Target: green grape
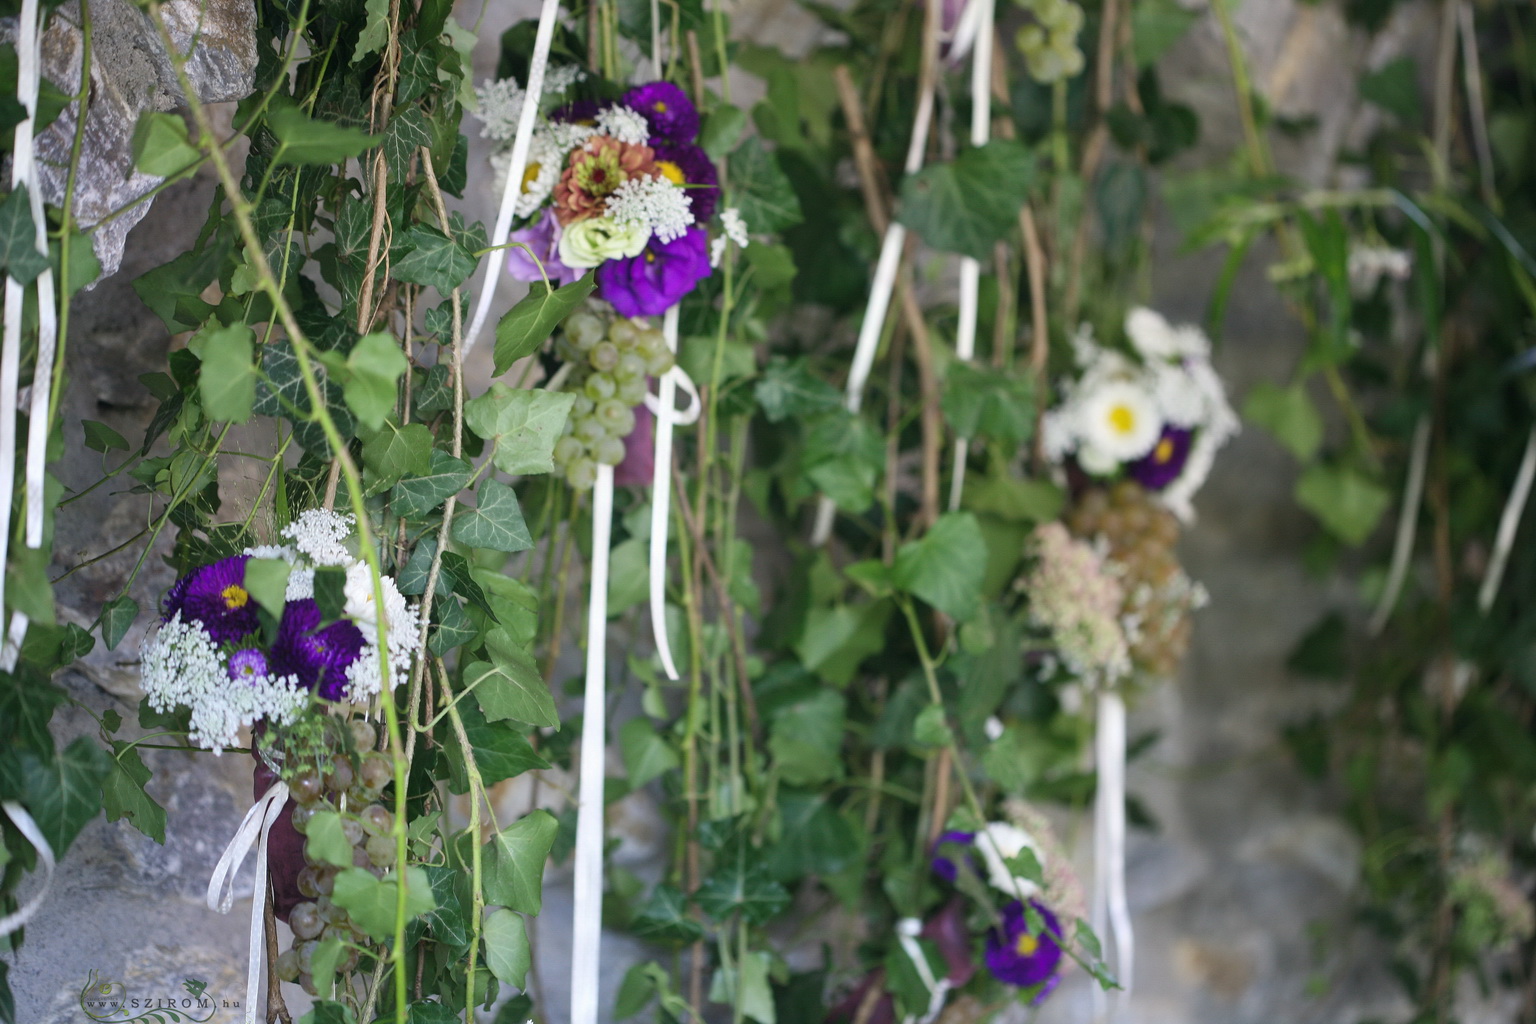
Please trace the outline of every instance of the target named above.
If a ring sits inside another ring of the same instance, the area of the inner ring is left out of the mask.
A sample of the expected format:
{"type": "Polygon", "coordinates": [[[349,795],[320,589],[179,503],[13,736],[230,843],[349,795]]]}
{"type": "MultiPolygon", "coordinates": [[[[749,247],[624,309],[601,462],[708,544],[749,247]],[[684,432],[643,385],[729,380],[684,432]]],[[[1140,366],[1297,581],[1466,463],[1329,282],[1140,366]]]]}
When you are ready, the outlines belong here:
{"type": "Polygon", "coordinates": [[[361,752],[370,751],[378,741],[378,734],[373,724],[361,719],[352,719],[348,724],[355,749],[361,752]]]}
{"type": "Polygon", "coordinates": [[[582,357],[583,353],[577,346],[573,344],[567,336],[558,336],[555,341],[554,350],[557,357],[563,362],[573,362],[582,357]]]}
{"type": "Polygon", "coordinates": [[[1038,24],[1029,24],[1019,29],[1016,35],[1016,46],[1026,58],[1032,58],[1047,46],[1047,38],[1045,28],[1038,24]]]}
{"type": "Polygon", "coordinates": [[[568,435],[561,438],[554,446],[553,457],[557,464],[564,465],[581,456],[585,449],[583,442],[573,435],[568,435]]]}
{"type": "Polygon", "coordinates": [[[293,949],[289,949],[278,956],[274,964],[275,972],[281,980],[292,983],[297,981],[300,975],[299,966],[299,956],[293,949]]]}
{"type": "Polygon", "coordinates": [[[605,331],[602,320],[592,313],[582,310],[572,314],[565,323],[565,334],[577,349],[586,352],[603,339],[605,331]]]}
{"type": "Polygon", "coordinates": [[[324,925],[317,908],[313,902],[303,902],[294,906],[289,914],[289,924],[295,936],[301,940],[314,939],[319,935],[324,925]]]}
{"type": "Polygon", "coordinates": [[[326,777],[326,785],[329,790],[335,793],[340,793],[350,788],[354,780],[354,772],[351,759],[346,754],[339,754],[332,758],[330,773],[326,777]]]}
{"type": "Polygon", "coordinates": [[[582,420],[577,426],[576,437],[588,445],[595,443],[608,434],[606,427],[594,416],[582,420]]]}
{"type": "Polygon", "coordinates": [[[585,393],[595,402],[613,397],[617,389],[617,385],[613,377],[605,373],[595,373],[587,379],[584,385],[585,393]]]}
{"type": "Polygon", "coordinates": [[[619,319],[612,324],[608,332],[608,338],[615,346],[625,349],[631,348],[638,342],[641,332],[635,321],[627,319],[619,319]]]}
{"type": "Polygon", "coordinates": [[[588,355],[588,360],[592,367],[601,373],[611,372],[618,364],[621,355],[619,347],[611,341],[603,341],[594,346],[588,355]]]}
{"type": "Polygon", "coordinates": [[[377,835],[369,838],[366,844],[366,851],[372,863],[377,866],[384,867],[390,867],[396,862],[397,848],[389,836],[377,835]]]}
{"type": "Polygon", "coordinates": [[[570,419],[577,419],[586,417],[591,415],[595,408],[595,401],[579,390],[571,411],[570,419]]]}
{"type": "Polygon", "coordinates": [[[597,462],[610,466],[616,466],[624,459],[625,451],[623,441],[616,437],[606,437],[598,444],[594,454],[597,462]]]}
{"type": "Polygon", "coordinates": [[[297,774],[290,783],[290,790],[296,802],[301,806],[312,804],[319,799],[323,791],[323,783],[317,772],[312,769],[307,768],[297,774]]]}
{"type": "Polygon", "coordinates": [[[620,438],[625,437],[634,429],[635,417],[630,406],[616,399],[603,402],[598,406],[596,417],[610,435],[620,438]]]}
{"type": "Polygon", "coordinates": [[[341,817],[341,828],[344,836],[349,844],[356,846],[362,843],[365,832],[363,824],[354,818],[348,817],[341,817]]]}
{"type": "Polygon", "coordinates": [[[567,468],[566,476],[570,485],[577,490],[589,490],[595,485],[597,474],[597,464],[590,459],[583,459],[572,462],[567,468]]]}
{"type": "Polygon", "coordinates": [[[649,375],[658,377],[670,370],[676,362],[672,352],[662,345],[653,351],[646,354],[646,370],[649,375]]]}
{"type": "Polygon", "coordinates": [[[359,815],[363,829],[369,836],[383,836],[393,828],[394,816],[390,811],[381,805],[374,804],[363,809],[359,815]]]}
{"type": "Polygon", "coordinates": [[[390,758],[383,753],[373,752],[366,757],[361,766],[359,773],[359,781],[365,789],[375,793],[383,789],[393,778],[393,766],[390,758]]]}
{"type": "Polygon", "coordinates": [[[621,381],[627,378],[640,377],[645,376],[647,365],[646,360],[639,352],[631,351],[621,355],[619,362],[614,371],[614,376],[621,381]]]}
{"type": "Polygon", "coordinates": [[[300,805],[292,809],[291,819],[294,830],[300,834],[306,834],[308,820],[316,813],[317,807],[300,805]]]}
{"type": "Polygon", "coordinates": [[[308,975],[312,968],[312,962],[314,954],[318,946],[317,942],[313,940],[297,942],[293,948],[297,953],[298,965],[302,974],[308,975]]]}
{"type": "Polygon", "coordinates": [[[646,383],[644,378],[635,378],[620,382],[615,397],[623,404],[632,408],[639,405],[644,401],[646,393],[646,383]]]}

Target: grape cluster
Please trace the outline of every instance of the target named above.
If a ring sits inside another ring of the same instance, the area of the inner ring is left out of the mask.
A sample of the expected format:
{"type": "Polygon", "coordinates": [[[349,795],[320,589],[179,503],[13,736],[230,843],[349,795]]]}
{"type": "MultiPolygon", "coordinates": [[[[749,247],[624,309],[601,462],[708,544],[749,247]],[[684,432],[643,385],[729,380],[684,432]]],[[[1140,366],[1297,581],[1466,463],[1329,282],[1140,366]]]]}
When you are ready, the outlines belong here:
{"type": "MultiPolygon", "coordinates": [[[[291,817],[295,830],[304,835],[311,817],[321,812],[338,812],[343,833],[352,846],[353,865],[382,878],[395,864],[398,849],[390,833],[395,821],[392,812],[379,802],[386,786],[393,780],[391,758],[375,749],[379,737],[374,726],[359,719],[347,723],[356,753],[336,752],[327,760],[300,769],[287,781],[295,806],[291,817]]],[[[279,955],[274,966],[281,980],[299,983],[310,995],[318,995],[311,971],[313,954],[324,939],[338,938],[347,944],[337,971],[344,974],[358,966],[358,947],[366,945],[367,937],[352,924],[347,913],[330,899],[339,869],[333,865],[311,861],[306,848],[306,865],[298,874],[297,887],[306,900],[292,907],[287,918],[293,934],[293,946],[279,955]]]]}
{"type": "Polygon", "coordinates": [[[661,332],[637,319],[619,318],[607,320],[593,311],[581,310],[571,315],[556,343],[556,353],[571,367],[563,388],[577,395],[562,436],[554,447],[554,461],[567,482],[577,490],[589,490],[596,481],[598,464],[617,466],[624,456],[624,440],[635,428],[634,408],[644,402],[648,377],[661,375],[671,369],[674,361],[661,332]]]}
{"type": "Polygon", "coordinates": [[[1085,493],[1068,515],[1068,529],[1082,538],[1101,542],[1107,547],[1110,563],[1120,575],[1126,594],[1122,620],[1127,626],[1133,664],[1141,672],[1160,679],[1174,674],[1188,649],[1191,627],[1190,612],[1203,603],[1203,592],[1182,570],[1174,550],[1179,531],[1177,519],[1139,484],[1122,480],[1107,492],[1096,488],[1085,493]]]}
{"type": "Polygon", "coordinates": [[[1074,77],[1084,70],[1085,58],[1077,42],[1084,20],[1083,9],[1071,0],[1023,0],[1022,6],[1033,15],[1034,21],[1017,30],[1016,43],[1025,60],[1029,75],[1044,85],[1074,77]]]}

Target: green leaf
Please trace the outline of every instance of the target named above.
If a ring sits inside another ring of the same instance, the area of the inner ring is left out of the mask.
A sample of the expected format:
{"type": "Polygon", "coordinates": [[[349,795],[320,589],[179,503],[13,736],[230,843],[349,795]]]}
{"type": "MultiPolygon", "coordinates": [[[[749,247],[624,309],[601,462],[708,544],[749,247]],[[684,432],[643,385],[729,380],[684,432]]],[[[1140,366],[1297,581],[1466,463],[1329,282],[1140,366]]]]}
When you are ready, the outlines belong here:
{"type": "Polygon", "coordinates": [[[787,784],[810,786],[841,779],[843,772],[842,748],[846,707],[846,701],[842,694],[828,688],[818,688],[802,699],[779,709],[772,718],[768,746],[779,774],[787,784]]]}
{"type": "Polygon", "coordinates": [[[138,603],[132,598],[126,595],[122,595],[106,603],[101,614],[101,632],[103,640],[108,650],[114,649],[134,623],[140,610],[138,603]]]}
{"type": "Polygon", "coordinates": [[[242,424],[250,418],[255,399],[257,379],[253,356],[254,334],[248,326],[242,323],[226,327],[218,326],[200,331],[187,345],[201,361],[198,378],[199,396],[204,411],[210,420],[242,424]]]}
{"type": "Polygon", "coordinates": [[[896,556],[893,575],[896,586],[920,598],[956,621],[965,622],[978,611],[981,587],[986,575],[987,549],[980,528],[973,515],[963,512],[945,514],[922,539],[902,546],[896,556]]]}
{"type": "Polygon", "coordinates": [[[845,512],[861,513],[875,501],[875,487],[884,469],[885,445],[883,436],[865,419],[842,411],[815,421],[807,435],[803,465],[808,481],[845,512]]]}
{"type": "Polygon", "coordinates": [[[704,935],[702,926],[687,913],[687,897],[673,885],[663,883],[656,886],[647,902],[639,907],[631,921],[631,929],[637,937],[650,941],[668,941],[690,944],[704,935]]]}
{"type": "Polygon", "coordinates": [[[503,374],[517,361],[535,352],[552,334],[557,326],[586,299],[595,287],[595,276],[589,273],[576,281],[551,290],[542,282],[534,282],[528,293],[497,323],[494,353],[494,374],[503,374]]]}
{"type": "Polygon", "coordinates": [[[1032,383],[1008,376],[995,369],[978,367],[956,361],[948,369],[942,403],[943,412],[958,436],[964,438],[986,437],[1020,443],[1029,439],[1034,430],[1034,389],[1032,383]]]}
{"type": "MultiPolygon", "coordinates": [[[[398,872],[392,872],[383,880],[377,879],[366,869],[349,867],[336,874],[332,896],[333,903],[347,911],[354,924],[376,941],[384,941],[394,935],[398,893],[398,872]]],[[[435,909],[435,904],[431,882],[423,868],[414,865],[407,868],[405,909],[407,921],[435,909]]]]}
{"type": "Polygon", "coordinates": [[[487,966],[499,981],[520,989],[524,987],[531,962],[531,952],[523,918],[515,912],[504,908],[492,911],[485,921],[483,933],[487,966]]]}
{"type": "Polygon", "coordinates": [[[345,956],[345,946],[339,937],[321,939],[312,954],[312,965],[310,973],[316,988],[322,997],[328,997],[334,994],[335,977],[338,966],[345,956]]]}
{"type": "Polygon", "coordinates": [[[1264,380],[1248,394],[1243,411],[1244,417],[1271,433],[1301,462],[1311,461],[1323,441],[1323,425],[1321,417],[1303,385],[1297,384],[1283,388],[1264,380]]]}
{"type": "Polygon", "coordinates": [[[709,997],[711,1001],[740,1007],[743,1016],[763,1024],[776,1024],[775,1008],[770,980],[771,954],[766,951],[759,950],[748,953],[738,960],[734,967],[719,967],[714,976],[709,997]]]}
{"type": "Polygon", "coordinates": [[[759,863],[744,865],[736,859],[730,859],[715,870],[695,894],[695,901],[706,914],[718,921],[723,921],[738,910],[749,923],[760,925],[788,907],[790,900],[790,893],[769,875],[765,867],[759,863]]]}
{"type": "Polygon", "coordinates": [[[1153,64],[1182,37],[1199,17],[1199,12],[1185,9],[1177,0],[1140,0],[1130,8],[1134,42],[1133,51],[1136,66],[1145,68],[1153,64]]]}
{"type": "Polygon", "coordinates": [[[470,547],[488,549],[510,553],[528,550],[533,544],[514,490],[509,486],[488,478],[480,485],[475,506],[465,508],[456,515],[452,527],[452,539],[470,547]]]}
{"type": "Polygon", "coordinates": [[[433,890],[436,908],[424,916],[424,921],[436,939],[458,950],[467,951],[471,938],[469,915],[473,906],[470,891],[470,875],[450,865],[425,865],[424,869],[429,877],[433,890]]]}
{"type": "Polygon", "coordinates": [[[422,424],[401,425],[391,418],[386,420],[378,431],[365,439],[363,447],[363,461],[366,468],[382,483],[393,484],[408,475],[421,475],[430,472],[433,437],[430,430],[422,424]]]}
{"type": "Polygon", "coordinates": [[[1000,518],[1009,522],[1032,523],[1048,522],[1058,517],[1065,504],[1065,493],[1061,488],[1045,480],[1021,480],[1005,476],[967,478],[963,499],[966,509],[1000,518]]]}
{"type": "Polygon", "coordinates": [[[200,150],[191,143],[186,125],[180,116],[164,112],[149,112],[142,115],[135,126],[131,147],[135,166],[145,174],[163,178],[173,178],[191,170],[201,158],[200,150]]]}
{"type": "Polygon", "coordinates": [[[1420,123],[1421,110],[1416,63],[1411,56],[1402,56],[1385,64],[1381,68],[1362,77],[1359,84],[1360,95],[1364,99],[1375,104],[1394,116],[1406,127],[1420,123]]]}
{"type": "Polygon", "coordinates": [[[427,515],[443,504],[446,499],[462,490],[474,474],[468,463],[434,447],[431,453],[431,466],[429,474],[405,478],[393,487],[391,498],[393,511],[404,518],[419,518],[427,515]]]}
{"type": "Polygon", "coordinates": [[[920,747],[934,748],[947,745],[953,737],[942,705],[930,704],[919,713],[914,723],[913,732],[913,742],[920,747]]]}
{"type": "Polygon", "coordinates": [[[748,122],[747,113],[734,105],[722,104],[712,108],[705,119],[700,132],[698,143],[713,160],[717,161],[732,151],[748,122]]]}
{"type": "Polygon", "coordinates": [[[165,841],[166,812],[146,791],[145,786],[153,773],[145,766],[137,750],[124,741],[112,741],[114,756],[111,760],[111,769],[102,783],[103,808],[109,822],[126,818],[143,834],[163,845],[165,841]]]}
{"type": "Polygon", "coordinates": [[[729,175],[734,201],[747,231],[760,234],[773,234],[799,223],[803,218],[799,200],[789,179],[783,172],[773,154],[767,150],[760,138],[753,136],[740,145],[730,156],[729,175]]]}
{"type": "MultiPolygon", "coordinates": [[[[551,766],[536,753],[523,735],[505,721],[491,723],[474,702],[460,701],[456,707],[484,784],[488,786],[531,770],[542,770],[551,766]]],[[[456,749],[447,759],[450,777],[450,791],[456,794],[468,793],[469,783],[462,757],[456,749]]]]}
{"type": "Polygon", "coordinates": [[[763,371],[754,389],[755,398],[770,422],[778,423],[788,419],[807,419],[818,414],[835,411],[842,404],[843,396],[835,387],[813,374],[804,358],[790,360],[775,356],[763,371]]]}
{"type": "Polygon", "coordinates": [[[559,726],[559,717],[549,690],[531,654],[501,629],[491,631],[487,639],[488,662],[472,662],[464,668],[464,685],[471,687],[488,721],[494,722],[509,719],[540,727],[553,728],[559,726]]]}
{"type": "Polygon", "coordinates": [[[328,1000],[322,1000],[315,1003],[312,1009],[300,1018],[298,1024],[356,1024],[356,1018],[352,1008],[345,1004],[328,1000]]]}
{"type": "Polygon", "coordinates": [[[57,856],[62,856],[83,826],[102,809],[102,785],[111,770],[109,758],[95,742],[82,735],[52,758],[45,760],[32,751],[22,751],[19,756],[22,770],[23,802],[57,856]]]}
{"type": "Polygon", "coordinates": [[[1371,534],[1391,503],[1391,494],[1387,489],[1350,466],[1317,464],[1308,468],[1297,482],[1295,493],[1297,502],[1316,516],[1331,533],[1350,545],[1359,545],[1371,534]]]}
{"type": "Polygon", "coordinates": [[[356,45],[349,63],[356,64],[366,56],[381,51],[388,41],[390,28],[389,15],[390,0],[366,0],[365,6],[366,18],[363,28],[359,33],[356,45]]]}
{"type": "Polygon", "coordinates": [[[410,251],[394,263],[391,270],[392,276],[401,281],[432,287],[446,297],[474,272],[477,262],[469,251],[438,229],[422,224],[416,224],[406,231],[401,241],[410,247],[410,251]]]}
{"type": "Polygon", "coordinates": [[[288,581],[293,568],[290,563],[282,559],[261,559],[253,558],[246,562],[243,586],[251,599],[276,617],[280,617],[285,604],[288,581]]]}
{"type": "Polygon", "coordinates": [[[483,887],[485,903],[536,916],[542,909],[542,875],[558,830],[558,821],[547,811],[536,809],[493,836],[484,866],[483,887]]]}
{"type": "Polygon", "coordinates": [[[801,637],[794,644],[794,651],[807,668],[832,685],[844,686],[851,680],[864,659],[885,648],[885,626],[892,609],[890,601],[877,601],[872,603],[857,605],[839,605],[817,610],[808,617],[801,637]]]}
{"type": "Polygon", "coordinates": [[[381,332],[365,335],[357,341],[345,360],[349,375],[343,387],[344,400],[360,422],[371,430],[380,429],[389,413],[394,409],[398,395],[398,382],[409,367],[409,362],[393,335],[381,332]]]}
{"type": "MultiPolygon", "coordinates": [[[[67,699],[64,691],[44,681],[41,675],[22,670],[8,676],[0,675],[0,749],[29,748],[41,755],[53,756],[54,745],[49,726],[56,706],[67,699]]],[[[29,630],[28,640],[37,629],[29,630]]]]}
{"type": "Polygon", "coordinates": [[[777,800],[780,819],[780,832],[776,843],[767,851],[765,863],[771,874],[780,881],[787,883],[809,875],[826,877],[837,874],[863,857],[863,841],[849,820],[834,807],[825,793],[780,789],[777,800]]]}
{"type": "Polygon", "coordinates": [[[306,824],[305,833],[305,854],[310,861],[323,863],[343,868],[350,868],[353,864],[353,848],[343,832],[341,817],[337,812],[323,811],[312,816],[306,824]]]}
{"type": "Polygon", "coordinates": [[[575,398],[574,393],[541,390],[516,390],[496,382],[485,394],[465,404],[465,422],[476,435],[495,445],[492,460],[498,469],[512,475],[525,475],[551,472],[553,468],[552,448],[560,436],[575,398]]]}
{"type": "Polygon", "coordinates": [[[997,140],[966,151],[950,162],[931,165],[902,182],[899,219],[932,247],[968,255],[979,260],[989,259],[994,245],[1017,229],[1017,218],[1034,176],[1034,158],[1022,143],[1011,140],[997,140]]]}
{"type": "Polygon", "coordinates": [[[48,265],[48,257],[36,249],[36,226],[31,213],[29,196],[26,187],[22,185],[13,190],[0,205],[0,269],[23,285],[30,284],[48,265]]]}
{"type": "Polygon", "coordinates": [[[298,107],[282,106],[270,111],[266,118],[266,124],[278,141],[272,159],[273,166],[298,164],[327,165],[340,163],[378,145],[381,140],[358,129],[333,122],[309,119],[298,107]]]}
{"type": "Polygon", "coordinates": [[[678,767],[681,762],[677,753],[670,744],[656,732],[651,722],[641,715],[627,721],[619,733],[619,744],[626,777],[632,787],[639,788],[668,771],[678,767]]]}
{"type": "Polygon", "coordinates": [[[85,444],[88,449],[104,453],[110,450],[129,451],[128,442],[119,433],[109,426],[98,421],[82,420],[85,444]]]}
{"type": "Polygon", "coordinates": [[[323,618],[329,622],[342,617],[346,602],[345,588],[347,571],[342,566],[321,566],[314,569],[313,584],[314,598],[323,618]]]}
{"type": "Polygon", "coordinates": [[[409,106],[393,115],[386,130],[383,147],[388,168],[392,175],[405,178],[409,172],[413,156],[422,147],[431,147],[432,140],[431,127],[426,116],[418,106],[409,106]]]}

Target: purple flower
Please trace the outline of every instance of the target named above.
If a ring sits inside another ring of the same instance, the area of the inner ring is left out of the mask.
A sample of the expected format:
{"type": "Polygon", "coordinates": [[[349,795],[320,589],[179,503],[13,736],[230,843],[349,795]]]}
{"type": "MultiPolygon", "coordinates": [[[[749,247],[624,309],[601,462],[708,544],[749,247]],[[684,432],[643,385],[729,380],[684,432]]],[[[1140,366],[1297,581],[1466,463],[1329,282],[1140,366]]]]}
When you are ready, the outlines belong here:
{"type": "Polygon", "coordinates": [[[653,483],[654,461],[654,438],[653,433],[654,415],[644,403],[634,409],[635,426],[624,440],[625,453],[623,459],[615,469],[613,482],[617,486],[649,486],[653,483]]]}
{"type": "Polygon", "coordinates": [[[1035,999],[1037,1003],[1054,988],[1063,954],[1059,944],[1060,926],[1054,914],[1040,903],[1032,901],[1030,905],[1039,915],[1045,926],[1039,934],[1031,934],[1022,904],[1016,900],[1004,908],[1001,932],[995,928],[987,935],[985,962],[988,969],[999,981],[1022,988],[1042,987],[1035,999]]]}
{"type": "Polygon", "coordinates": [[[949,969],[946,976],[951,985],[957,987],[965,985],[975,973],[975,966],[972,954],[972,939],[965,920],[965,901],[958,897],[953,899],[923,925],[921,937],[934,943],[942,954],[949,969]]]}
{"type": "Polygon", "coordinates": [[[180,611],[184,621],[195,621],[201,624],[216,643],[234,642],[254,632],[259,628],[256,605],[243,585],[247,556],[242,555],[224,559],[200,568],[180,580],[174,585],[164,601],[163,615],[168,620],[180,611]]]}
{"type": "Polygon", "coordinates": [[[1149,453],[1128,466],[1131,477],[1148,489],[1156,491],[1165,488],[1177,480],[1183,471],[1191,449],[1193,434],[1191,430],[1168,425],[1164,427],[1162,435],[1149,453]]]}
{"type": "Polygon", "coordinates": [[[267,675],[268,669],[266,658],[258,649],[243,649],[232,653],[228,663],[228,675],[231,680],[239,682],[251,682],[267,675]]]}
{"type": "Polygon", "coordinates": [[[620,315],[630,317],[660,315],[674,305],[710,272],[706,232],[693,226],[685,234],[670,242],[662,243],[653,239],[644,251],[635,257],[604,262],[597,270],[597,283],[600,297],[611,303],[620,315]]]}
{"type": "Polygon", "coordinates": [[[556,122],[589,125],[595,124],[598,114],[612,104],[594,99],[578,99],[557,108],[550,114],[550,119],[556,122]]]}
{"type": "Polygon", "coordinates": [[[696,224],[705,224],[714,213],[720,194],[718,173],[714,164],[700,147],[686,143],[674,143],[658,137],[650,139],[649,144],[654,153],[655,165],[662,175],[674,183],[685,187],[685,193],[691,200],[691,208],[696,224]]]}
{"type": "Polygon", "coordinates": [[[934,854],[931,860],[932,871],[947,883],[954,884],[958,875],[958,868],[954,860],[940,852],[945,844],[953,844],[969,846],[974,845],[975,833],[951,830],[943,833],[933,845],[934,854]]]}
{"type": "Polygon", "coordinates": [[[284,609],[277,636],[270,653],[270,671],[277,676],[294,675],[302,687],[316,690],[322,698],[335,701],[342,698],[347,686],[346,670],[359,657],[365,642],[361,630],[350,620],[339,620],[320,629],[323,618],[317,603],[312,599],[289,601],[284,609]]]}
{"type": "Polygon", "coordinates": [[[693,142],[699,129],[699,114],[682,89],[670,82],[656,81],[632,89],[623,97],[623,103],[646,118],[652,135],[678,142],[693,142]]]}
{"type": "Polygon", "coordinates": [[[544,279],[540,272],[539,263],[552,282],[558,285],[571,284],[581,276],[582,271],[565,266],[559,258],[558,249],[560,234],[560,226],[552,208],[546,207],[535,224],[510,233],[509,241],[522,243],[529,248],[514,247],[507,249],[507,269],[509,274],[517,280],[528,282],[540,282],[544,279]]]}

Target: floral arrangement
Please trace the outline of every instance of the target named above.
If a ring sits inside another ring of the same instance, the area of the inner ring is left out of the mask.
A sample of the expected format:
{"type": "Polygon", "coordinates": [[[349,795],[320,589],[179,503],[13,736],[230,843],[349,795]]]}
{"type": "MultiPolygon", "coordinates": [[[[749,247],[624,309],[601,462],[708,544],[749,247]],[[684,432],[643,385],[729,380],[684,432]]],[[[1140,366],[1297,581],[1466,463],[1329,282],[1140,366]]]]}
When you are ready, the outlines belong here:
{"type": "MultiPolygon", "coordinates": [[[[711,273],[712,249],[705,226],[713,218],[719,198],[719,174],[697,140],[701,118],[682,88],[662,80],[632,88],[616,102],[580,99],[556,107],[534,131],[515,213],[522,225],[509,236],[518,245],[508,252],[507,269],[518,280],[572,282],[595,268],[597,295],[625,317],[660,315],[711,273]]],[[[513,80],[504,79],[482,85],[478,91],[485,136],[510,142],[526,96],[513,80]]],[[[544,97],[559,97],[584,77],[577,68],[555,68],[548,73],[544,97]]],[[[722,215],[722,235],[745,245],[745,227],[733,210],[722,215]]],[[[510,156],[504,151],[492,160],[504,169],[510,156]]]]}
{"type": "MultiPolygon", "coordinates": [[[[316,508],[305,512],[281,532],[286,544],[248,548],[243,553],[202,566],[177,580],[164,599],[160,626],[146,637],[142,651],[142,686],[151,706],[158,712],[189,709],[191,742],[217,753],[235,744],[240,730],[261,723],[290,726],[316,699],[334,704],[363,704],[382,692],[379,616],[369,565],[355,555],[354,519],[350,516],[316,508]],[[253,591],[257,563],[264,563],[262,578],[286,578],[279,606],[265,606],[253,591]],[[329,570],[339,584],[339,608],[326,609],[317,595],[316,575],[329,570]]],[[[391,576],[381,576],[385,638],[392,683],[404,682],[419,636],[418,619],[391,576]]]]}
{"type": "Polygon", "coordinates": [[[1060,401],[1046,413],[1042,425],[1044,453],[1053,463],[1071,463],[1092,478],[1103,480],[1129,478],[1152,492],[1183,521],[1193,519],[1192,498],[1208,476],[1216,453],[1239,429],[1239,422],[1225,395],[1225,389],[1210,362],[1210,342],[1196,326],[1173,326],[1156,312],[1139,306],[1128,314],[1124,327],[1133,355],[1097,344],[1086,325],[1072,342],[1078,375],[1061,387],[1060,401]]]}

